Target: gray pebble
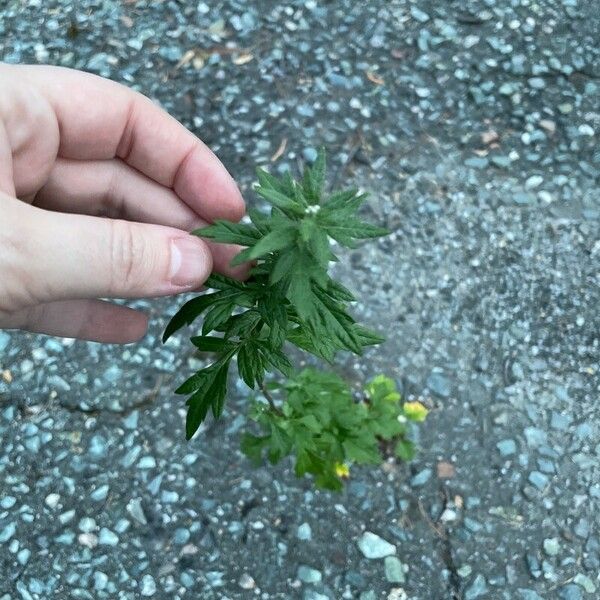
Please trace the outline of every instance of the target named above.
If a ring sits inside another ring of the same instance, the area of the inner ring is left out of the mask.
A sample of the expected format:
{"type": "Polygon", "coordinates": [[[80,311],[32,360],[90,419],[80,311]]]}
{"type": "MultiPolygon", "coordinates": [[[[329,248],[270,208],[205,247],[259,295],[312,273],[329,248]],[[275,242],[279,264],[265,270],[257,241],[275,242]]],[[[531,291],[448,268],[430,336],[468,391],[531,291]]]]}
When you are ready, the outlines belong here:
{"type": "Polygon", "coordinates": [[[109,484],[104,484],[95,489],[90,495],[90,498],[95,501],[102,501],[106,499],[109,491],[109,484]]]}
{"type": "Polygon", "coordinates": [[[501,456],[505,457],[516,453],[517,448],[515,440],[510,439],[506,439],[497,443],[496,446],[500,452],[501,456]]]}
{"type": "Polygon", "coordinates": [[[298,569],[297,575],[298,579],[304,583],[310,584],[311,583],[318,583],[322,580],[322,576],[321,572],[315,569],[305,565],[301,565],[298,569]]]}
{"type": "Polygon", "coordinates": [[[387,580],[391,583],[404,583],[406,579],[405,573],[407,569],[403,563],[395,556],[387,556],[384,561],[385,572],[385,576],[387,580]]]}
{"type": "Polygon", "coordinates": [[[528,480],[531,484],[541,491],[545,489],[549,482],[549,478],[541,472],[537,471],[532,471],[529,475],[528,480]]]}
{"type": "Polygon", "coordinates": [[[560,552],[560,547],[558,538],[548,538],[543,540],[543,548],[545,553],[549,556],[555,556],[560,552]]]}
{"type": "Polygon", "coordinates": [[[10,343],[11,339],[10,335],[4,331],[0,331],[0,353],[5,351],[8,347],[10,343]]]}
{"type": "Polygon", "coordinates": [[[297,530],[297,535],[298,539],[306,541],[312,539],[312,531],[310,525],[307,523],[302,523],[297,530]]]}
{"type": "Polygon", "coordinates": [[[99,531],[98,541],[99,545],[115,546],[119,543],[119,538],[114,532],[104,527],[99,531]]]}
{"type": "Polygon", "coordinates": [[[396,553],[396,547],[377,535],[367,530],[361,537],[358,542],[359,549],[366,558],[373,559],[377,559],[392,555],[396,553]]]}
{"type": "Polygon", "coordinates": [[[481,597],[488,592],[488,588],[484,576],[478,573],[475,578],[471,585],[465,589],[464,596],[464,600],[474,600],[481,597]]]}
{"type": "Polygon", "coordinates": [[[316,149],[312,147],[308,147],[303,150],[303,156],[306,161],[310,163],[314,162],[317,159],[318,153],[316,149]]]}
{"type": "Polygon", "coordinates": [[[574,584],[569,584],[562,587],[558,590],[558,598],[561,600],[582,600],[583,598],[581,589],[578,585],[574,584]]]}
{"type": "Polygon", "coordinates": [[[145,574],[142,579],[140,589],[140,595],[147,597],[152,596],[156,593],[157,589],[156,584],[154,579],[150,574],[145,574]]]}
{"type": "Polygon", "coordinates": [[[444,375],[437,372],[433,372],[428,378],[426,384],[429,389],[435,394],[441,397],[446,398],[450,396],[452,392],[452,388],[450,380],[444,375]]]}
{"type": "Polygon", "coordinates": [[[428,468],[422,470],[413,477],[411,479],[409,484],[413,487],[419,487],[425,484],[431,477],[432,473],[432,469],[428,468]]]}

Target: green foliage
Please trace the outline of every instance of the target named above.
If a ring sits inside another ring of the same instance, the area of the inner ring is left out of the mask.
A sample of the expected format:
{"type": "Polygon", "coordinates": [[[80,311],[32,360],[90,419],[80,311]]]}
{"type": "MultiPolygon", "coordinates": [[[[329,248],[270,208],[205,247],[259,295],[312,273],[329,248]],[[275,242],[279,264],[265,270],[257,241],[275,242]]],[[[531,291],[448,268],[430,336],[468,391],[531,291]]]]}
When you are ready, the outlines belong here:
{"type": "Polygon", "coordinates": [[[264,431],[262,438],[249,435],[244,439],[244,452],[256,458],[265,451],[271,461],[276,462],[291,453],[296,455],[297,475],[313,474],[318,485],[336,489],[347,462],[378,463],[381,459],[377,441],[397,439],[396,455],[409,459],[414,449],[403,437],[405,425],[399,422],[399,400],[390,380],[376,379],[368,387],[369,402],[354,403],[349,388],[336,376],[309,370],[295,376],[285,348],[290,344],[331,363],[338,351],[348,351],[360,355],[365,347],[381,343],[381,337],[356,322],[349,312],[349,306],[355,299],[350,291],[329,276],[328,268],[336,260],[333,242],[352,249],[358,241],[387,234],[386,230],[363,221],[358,214],[366,196],[353,189],[331,193],[325,191],[325,154],[321,151],[312,168],[306,167],[300,182],[287,174],[279,178],[259,169],[256,193],[271,205],[269,213],[249,210],[250,223],[234,223],[222,220],[192,233],[219,243],[237,244],[246,247],[232,260],[232,265],[253,261],[249,279],[244,283],[215,273],[205,282],[210,291],[184,304],[167,326],[163,338],[164,342],[178,330],[202,317],[201,329],[190,341],[199,351],[213,353],[214,361],[188,378],[175,392],[187,396],[186,437],[191,438],[210,411],[216,419],[223,411],[229,367],[236,363],[239,376],[250,388],[263,390],[269,403],[255,405],[251,414],[264,431]],[[282,409],[277,408],[265,386],[265,378],[276,371],[291,379],[281,389],[288,394],[282,409]]]}
{"type": "Polygon", "coordinates": [[[255,401],[249,416],[260,426],[261,435],[245,434],[242,441],[242,451],[257,464],[265,456],[274,464],[289,455],[295,455],[295,472],[297,476],[312,475],[317,486],[335,490],[341,489],[343,477],[348,475],[351,464],[379,464],[383,461],[382,441],[395,442],[397,457],[407,460],[414,452],[413,443],[406,438],[408,422],[420,420],[415,405],[419,404],[426,415],[426,410],[420,403],[402,404],[394,383],[390,378],[378,376],[367,385],[362,399],[356,402],[349,387],[338,375],[311,369],[305,369],[278,388],[285,398],[280,410],[275,411],[265,402],[255,401]]]}
{"type": "Polygon", "coordinates": [[[167,326],[162,340],[202,316],[201,335],[191,339],[199,350],[216,353],[216,362],[192,376],[177,389],[177,393],[190,394],[186,433],[190,438],[211,409],[215,417],[220,415],[226,390],[226,376],[232,357],[237,356],[238,375],[253,389],[261,386],[266,372],[276,370],[288,376],[293,368],[283,350],[286,341],[331,362],[339,349],[361,354],[364,347],[382,342],[378,335],[357,324],[347,310],[354,298],[352,294],[328,275],[328,265],[337,259],[331,248],[331,238],[346,246],[353,246],[356,240],[386,234],[385,230],[362,221],[356,214],[365,198],[355,190],[328,195],[324,192],[325,155],[321,153],[313,168],[306,168],[301,183],[294,182],[289,175],[279,179],[262,170],[258,171],[257,193],[273,206],[269,214],[250,211],[251,224],[220,221],[193,233],[216,242],[240,244],[248,247],[235,256],[233,264],[256,260],[249,280],[243,283],[223,276],[212,275],[205,284],[215,291],[193,299],[185,304],[167,326]]]}

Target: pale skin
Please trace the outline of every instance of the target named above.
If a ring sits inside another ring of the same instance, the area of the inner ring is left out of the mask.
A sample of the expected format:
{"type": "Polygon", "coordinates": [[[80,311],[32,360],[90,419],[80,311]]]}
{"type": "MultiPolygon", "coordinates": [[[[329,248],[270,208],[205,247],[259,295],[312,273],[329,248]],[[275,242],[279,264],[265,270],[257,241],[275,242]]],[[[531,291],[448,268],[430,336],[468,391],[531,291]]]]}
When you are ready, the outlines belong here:
{"type": "Polygon", "coordinates": [[[56,67],[0,64],[0,327],[112,343],[130,343],[144,336],[148,323],[146,314],[101,299],[159,297],[198,289],[213,270],[237,277],[244,276],[244,267],[233,269],[228,264],[238,247],[213,245],[187,233],[219,218],[238,220],[244,215],[244,202],[236,184],[216,156],[194,135],[145,97],[118,84],[92,75],[56,67]]]}

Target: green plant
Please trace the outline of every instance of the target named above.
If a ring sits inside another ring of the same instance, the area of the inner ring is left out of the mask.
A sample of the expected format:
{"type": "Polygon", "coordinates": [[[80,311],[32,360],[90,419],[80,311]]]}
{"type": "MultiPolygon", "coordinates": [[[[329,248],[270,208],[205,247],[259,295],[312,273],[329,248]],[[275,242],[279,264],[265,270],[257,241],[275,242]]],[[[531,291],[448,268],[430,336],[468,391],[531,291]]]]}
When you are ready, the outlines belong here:
{"type": "Polygon", "coordinates": [[[210,410],[216,419],[222,414],[226,394],[229,368],[235,356],[239,375],[250,388],[262,390],[265,401],[254,401],[250,414],[264,432],[261,436],[245,435],[242,447],[245,453],[257,461],[265,450],[269,459],[274,463],[293,452],[296,456],[296,474],[314,474],[317,485],[337,489],[348,463],[377,463],[382,461],[378,440],[396,440],[396,454],[403,459],[411,458],[413,448],[404,437],[407,419],[422,420],[426,413],[424,407],[418,418],[402,406],[390,380],[378,377],[367,386],[365,401],[354,402],[350,388],[337,376],[310,369],[295,375],[284,346],[288,343],[330,363],[338,350],[345,350],[361,355],[365,347],[381,343],[383,338],[354,321],[347,308],[356,299],[342,284],[330,277],[328,269],[337,258],[332,249],[331,240],[351,249],[358,240],[386,235],[386,230],[363,221],[357,214],[366,196],[353,189],[327,194],[324,189],[326,155],[321,151],[313,166],[305,168],[301,182],[297,182],[288,173],[279,179],[259,169],[257,193],[272,206],[269,215],[253,209],[249,211],[250,223],[234,223],[222,220],[192,233],[217,242],[238,244],[246,247],[233,259],[232,264],[254,261],[249,279],[244,282],[213,274],[205,285],[213,291],[192,299],[182,307],[167,326],[162,340],[202,315],[201,333],[190,340],[199,351],[213,353],[216,360],[186,380],[175,392],[187,395],[186,438],[191,438],[210,410]],[[277,371],[290,380],[280,386],[265,383],[265,374],[277,371]],[[270,390],[283,397],[274,398],[270,390]]]}
{"type": "Polygon", "coordinates": [[[307,473],[314,475],[317,486],[336,490],[341,488],[341,479],[348,475],[350,464],[378,464],[382,462],[381,442],[395,440],[395,455],[408,461],[414,454],[414,445],[405,437],[408,421],[422,422],[428,411],[419,403],[400,403],[400,396],[392,380],[381,375],[377,376],[366,386],[363,397],[358,401],[354,399],[351,389],[338,375],[309,368],[304,370],[281,385],[269,386],[287,394],[280,410],[274,411],[263,402],[254,402],[249,416],[260,425],[263,435],[257,436],[247,433],[243,436],[242,447],[243,452],[257,463],[265,453],[273,464],[293,453],[295,457],[295,474],[300,477],[307,473]]]}

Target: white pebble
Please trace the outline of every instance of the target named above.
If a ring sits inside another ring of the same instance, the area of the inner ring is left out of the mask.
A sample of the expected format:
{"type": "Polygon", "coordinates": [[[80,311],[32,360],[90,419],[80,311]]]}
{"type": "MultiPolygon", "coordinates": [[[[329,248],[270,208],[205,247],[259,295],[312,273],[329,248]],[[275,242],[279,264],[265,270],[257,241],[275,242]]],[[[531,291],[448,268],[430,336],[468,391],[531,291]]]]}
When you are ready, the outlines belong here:
{"type": "Polygon", "coordinates": [[[48,507],[52,509],[56,508],[60,500],[60,495],[57,493],[51,493],[47,495],[45,499],[45,503],[48,507]]]}

